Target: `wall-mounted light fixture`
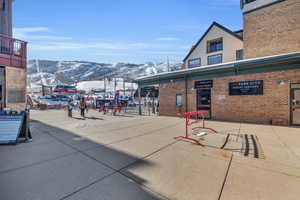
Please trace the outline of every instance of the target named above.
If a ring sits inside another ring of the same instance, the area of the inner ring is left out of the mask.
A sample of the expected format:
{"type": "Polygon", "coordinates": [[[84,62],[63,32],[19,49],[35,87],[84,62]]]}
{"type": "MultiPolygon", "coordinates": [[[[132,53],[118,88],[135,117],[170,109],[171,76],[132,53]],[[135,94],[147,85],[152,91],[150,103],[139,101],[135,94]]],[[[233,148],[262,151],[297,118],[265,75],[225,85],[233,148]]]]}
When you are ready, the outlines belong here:
{"type": "Polygon", "coordinates": [[[276,82],[278,83],[276,84],[283,86],[281,85],[286,85],[287,83],[288,82],[284,80],[280,80],[276,82]]]}

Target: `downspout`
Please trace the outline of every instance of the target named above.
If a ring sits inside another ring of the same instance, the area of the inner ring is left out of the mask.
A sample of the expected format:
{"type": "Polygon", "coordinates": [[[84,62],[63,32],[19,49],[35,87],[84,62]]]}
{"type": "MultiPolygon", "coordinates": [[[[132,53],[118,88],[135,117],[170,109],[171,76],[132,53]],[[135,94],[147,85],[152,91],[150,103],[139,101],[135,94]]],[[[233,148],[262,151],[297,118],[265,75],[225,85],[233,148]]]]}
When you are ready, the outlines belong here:
{"type": "Polygon", "coordinates": [[[239,73],[239,67],[237,66],[235,66],[234,71],[235,75],[238,75],[239,73]]]}
{"type": "Polygon", "coordinates": [[[157,101],[158,105],[158,111],[157,109],[158,113],[158,116],[160,116],[160,106],[159,108],[160,104],[160,96],[161,92],[160,89],[161,91],[160,87],[161,89],[160,76],[158,76],[158,83],[159,87],[158,92],[158,103],[157,101]]]}
{"type": "Polygon", "coordinates": [[[188,112],[188,83],[187,76],[185,76],[185,112],[188,112]]]}

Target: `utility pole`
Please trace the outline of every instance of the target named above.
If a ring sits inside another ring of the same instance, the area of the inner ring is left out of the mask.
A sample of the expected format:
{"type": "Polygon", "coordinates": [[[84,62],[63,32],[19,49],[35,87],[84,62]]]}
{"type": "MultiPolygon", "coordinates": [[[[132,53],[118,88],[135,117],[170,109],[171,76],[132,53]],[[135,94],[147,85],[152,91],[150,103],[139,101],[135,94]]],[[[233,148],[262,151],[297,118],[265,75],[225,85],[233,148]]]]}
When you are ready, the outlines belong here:
{"type": "Polygon", "coordinates": [[[104,100],[106,100],[106,77],[104,77],[104,100]]]}
{"type": "Polygon", "coordinates": [[[125,79],[123,77],[123,87],[124,97],[124,99],[126,95],[125,86],[125,79]]]}
{"type": "Polygon", "coordinates": [[[141,100],[141,88],[139,83],[138,88],[138,95],[139,109],[139,115],[142,115],[141,100]]]}
{"type": "Polygon", "coordinates": [[[133,95],[134,91],[134,85],[132,79],[131,82],[132,80],[131,85],[131,97],[135,98],[134,97],[134,93],[133,95]]]}
{"type": "Polygon", "coordinates": [[[114,92],[116,95],[117,82],[116,78],[114,78],[114,92]]]}
{"type": "Polygon", "coordinates": [[[170,68],[169,57],[167,57],[167,68],[168,72],[170,72],[170,68]]]}

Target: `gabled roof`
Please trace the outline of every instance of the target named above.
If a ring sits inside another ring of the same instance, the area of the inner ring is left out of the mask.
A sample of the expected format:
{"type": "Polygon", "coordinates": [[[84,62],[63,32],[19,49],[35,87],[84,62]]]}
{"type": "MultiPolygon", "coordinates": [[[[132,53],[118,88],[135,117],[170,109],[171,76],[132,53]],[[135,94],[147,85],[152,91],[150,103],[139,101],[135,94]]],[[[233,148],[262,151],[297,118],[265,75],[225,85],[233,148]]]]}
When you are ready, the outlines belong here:
{"type": "Polygon", "coordinates": [[[198,42],[192,47],[188,54],[184,59],[183,61],[186,61],[187,59],[191,54],[197,47],[201,42],[214,26],[216,26],[226,32],[240,40],[243,40],[243,38],[234,32],[218,23],[214,21],[204,34],[202,36],[198,42]]]}

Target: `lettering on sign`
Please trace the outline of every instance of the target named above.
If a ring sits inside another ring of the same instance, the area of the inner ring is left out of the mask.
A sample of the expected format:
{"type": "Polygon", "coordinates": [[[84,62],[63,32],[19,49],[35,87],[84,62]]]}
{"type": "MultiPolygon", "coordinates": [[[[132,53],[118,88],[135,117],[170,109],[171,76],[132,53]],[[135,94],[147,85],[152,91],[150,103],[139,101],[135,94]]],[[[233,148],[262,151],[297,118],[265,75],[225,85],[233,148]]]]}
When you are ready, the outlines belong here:
{"type": "Polygon", "coordinates": [[[229,83],[229,95],[233,96],[238,95],[263,95],[263,80],[252,80],[254,81],[249,81],[235,82],[229,83]]]}
{"type": "Polygon", "coordinates": [[[195,89],[209,88],[213,88],[213,80],[204,80],[200,81],[195,81],[195,89]]]}

